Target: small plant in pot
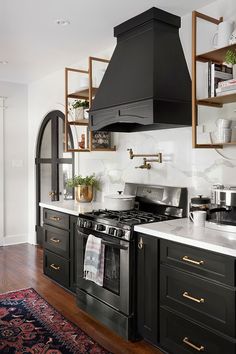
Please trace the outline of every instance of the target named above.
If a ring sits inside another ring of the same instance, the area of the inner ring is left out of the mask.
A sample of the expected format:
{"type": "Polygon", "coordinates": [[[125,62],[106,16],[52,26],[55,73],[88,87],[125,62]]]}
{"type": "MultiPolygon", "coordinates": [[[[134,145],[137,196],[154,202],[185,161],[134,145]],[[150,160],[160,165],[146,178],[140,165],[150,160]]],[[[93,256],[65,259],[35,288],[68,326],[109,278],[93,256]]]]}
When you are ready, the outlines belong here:
{"type": "Polygon", "coordinates": [[[80,176],[82,175],[76,175],[72,178],[67,180],[67,186],[73,188],[75,188],[76,192],[76,200],[79,202],[91,202],[93,198],[94,193],[94,189],[99,191],[99,180],[95,177],[95,174],[90,175],[85,177],[80,176]]]}
{"type": "Polygon", "coordinates": [[[87,119],[88,117],[88,113],[87,111],[89,107],[89,102],[86,100],[75,100],[71,105],[71,110],[75,111],[74,112],[74,116],[75,120],[87,119]]]}
{"type": "Polygon", "coordinates": [[[225,58],[225,62],[228,64],[232,65],[233,74],[233,78],[236,78],[236,49],[234,50],[228,50],[226,53],[225,58]]]}

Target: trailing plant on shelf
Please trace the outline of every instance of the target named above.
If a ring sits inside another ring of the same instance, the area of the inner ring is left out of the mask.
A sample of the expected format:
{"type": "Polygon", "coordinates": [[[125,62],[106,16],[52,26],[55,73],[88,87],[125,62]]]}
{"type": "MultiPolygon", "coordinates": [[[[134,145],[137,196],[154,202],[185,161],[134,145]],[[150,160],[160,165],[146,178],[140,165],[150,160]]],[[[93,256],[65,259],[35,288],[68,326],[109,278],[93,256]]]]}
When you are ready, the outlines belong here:
{"type": "Polygon", "coordinates": [[[235,65],[236,63],[236,50],[228,50],[226,53],[225,58],[225,62],[228,64],[235,65]]]}
{"type": "Polygon", "coordinates": [[[89,107],[89,102],[86,100],[76,100],[71,104],[73,105],[71,105],[73,109],[81,108],[86,109],[90,108],[89,107]]]}
{"type": "Polygon", "coordinates": [[[86,100],[76,100],[72,102],[69,102],[69,112],[68,112],[74,119],[75,120],[87,119],[88,117],[88,113],[87,111],[89,107],[89,102],[86,100]]]}
{"type": "Polygon", "coordinates": [[[225,62],[228,64],[232,65],[233,73],[233,78],[236,78],[236,49],[234,50],[228,50],[226,53],[225,58],[225,62]]]}

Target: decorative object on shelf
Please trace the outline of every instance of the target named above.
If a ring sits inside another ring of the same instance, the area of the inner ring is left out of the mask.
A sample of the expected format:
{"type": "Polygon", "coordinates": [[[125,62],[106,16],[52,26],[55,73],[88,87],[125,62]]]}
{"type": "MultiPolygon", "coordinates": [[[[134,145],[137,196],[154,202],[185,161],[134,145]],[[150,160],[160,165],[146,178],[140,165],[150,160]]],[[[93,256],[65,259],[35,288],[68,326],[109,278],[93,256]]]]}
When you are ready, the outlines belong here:
{"type": "Polygon", "coordinates": [[[213,47],[216,48],[221,48],[226,46],[229,44],[229,40],[233,29],[233,23],[228,21],[223,21],[219,23],[217,27],[218,27],[216,32],[213,37],[213,47]]]}
{"type": "Polygon", "coordinates": [[[227,50],[225,57],[225,61],[227,64],[231,64],[232,66],[233,77],[235,80],[236,76],[236,49],[232,50],[227,50]]]}
{"type": "Polygon", "coordinates": [[[84,177],[80,176],[82,175],[76,175],[72,178],[67,180],[67,186],[72,188],[76,188],[76,200],[79,202],[91,202],[93,199],[93,195],[94,189],[99,190],[99,180],[95,177],[95,173],[91,175],[84,177]]]}
{"type": "Polygon", "coordinates": [[[129,155],[130,159],[132,159],[136,157],[142,157],[143,159],[143,164],[139,166],[134,167],[136,168],[145,169],[151,169],[151,163],[155,162],[160,163],[162,163],[162,153],[152,154],[134,154],[132,148],[127,149],[128,152],[129,150],[129,155]],[[147,159],[147,157],[154,157],[157,159],[147,159]]]}
{"type": "Polygon", "coordinates": [[[110,132],[102,131],[94,131],[92,135],[92,145],[94,150],[99,149],[111,149],[111,136],[110,132]]]}
{"type": "Polygon", "coordinates": [[[74,119],[76,121],[80,121],[84,119],[88,119],[88,111],[87,113],[89,106],[89,102],[86,100],[75,100],[71,105],[70,110],[73,110],[74,115],[73,113],[74,119]]]}
{"type": "Polygon", "coordinates": [[[236,44],[236,28],[232,33],[229,40],[229,45],[236,44]]]}

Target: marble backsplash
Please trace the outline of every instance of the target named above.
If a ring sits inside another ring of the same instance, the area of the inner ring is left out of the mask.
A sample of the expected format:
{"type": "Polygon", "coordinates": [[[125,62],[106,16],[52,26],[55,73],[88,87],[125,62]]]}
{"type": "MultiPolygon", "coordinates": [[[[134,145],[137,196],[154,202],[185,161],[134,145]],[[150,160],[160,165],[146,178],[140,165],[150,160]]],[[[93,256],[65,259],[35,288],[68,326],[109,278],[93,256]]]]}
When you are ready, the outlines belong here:
{"type": "Polygon", "coordinates": [[[78,163],[79,167],[79,173],[85,175],[93,172],[101,179],[101,192],[97,192],[96,200],[101,201],[104,194],[113,193],[119,190],[123,190],[125,182],[132,182],[149,184],[187,187],[189,190],[189,197],[199,194],[210,195],[211,186],[216,183],[220,183],[232,185],[235,184],[236,174],[236,160],[235,147],[226,148],[218,153],[213,149],[192,149],[191,128],[180,128],[174,129],[133,133],[114,133],[114,142],[117,147],[117,152],[94,152],[86,154],[80,154],[78,163]],[[143,170],[135,167],[142,165],[142,158],[129,159],[128,148],[132,148],[134,153],[143,153],[152,154],[160,152],[163,154],[163,163],[161,164],[154,162],[150,170],[143,170]],[[223,154],[223,158],[219,153],[223,154]]]}

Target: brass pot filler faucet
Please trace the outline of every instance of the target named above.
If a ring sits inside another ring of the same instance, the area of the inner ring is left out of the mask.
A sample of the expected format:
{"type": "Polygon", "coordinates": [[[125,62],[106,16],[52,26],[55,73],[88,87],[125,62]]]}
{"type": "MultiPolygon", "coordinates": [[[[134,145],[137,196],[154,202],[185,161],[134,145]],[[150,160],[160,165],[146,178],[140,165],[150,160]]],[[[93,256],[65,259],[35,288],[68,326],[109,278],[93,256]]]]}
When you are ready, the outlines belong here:
{"type": "Polygon", "coordinates": [[[132,148],[126,150],[130,152],[129,153],[130,159],[132,159],[136,157],[143,157],[143,164],[139,166],[134,167],[136,168],[145,169],[151,169],[151,163],[153,162],[162,163],[162,153],[152,154],[134,154],[132,148]],[[156,159],[147,159],[147,157],[156,157],[156,159]]]}

